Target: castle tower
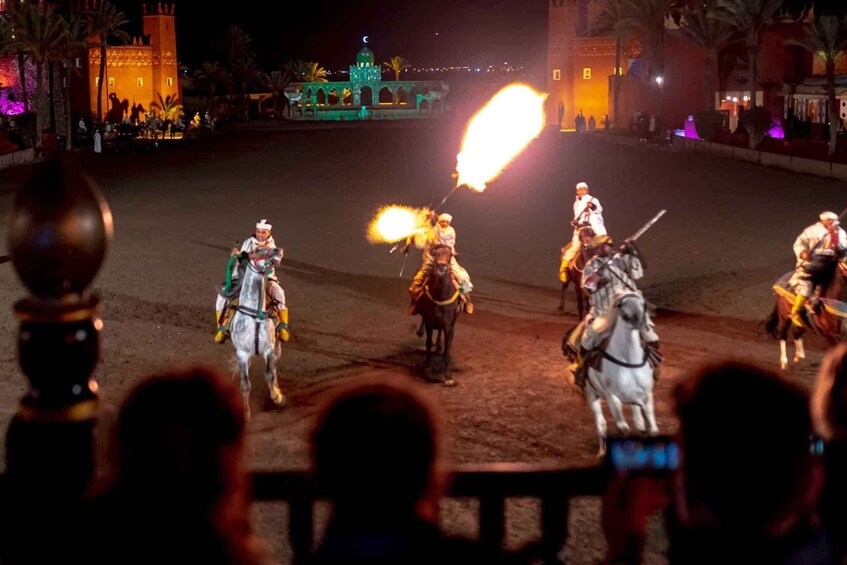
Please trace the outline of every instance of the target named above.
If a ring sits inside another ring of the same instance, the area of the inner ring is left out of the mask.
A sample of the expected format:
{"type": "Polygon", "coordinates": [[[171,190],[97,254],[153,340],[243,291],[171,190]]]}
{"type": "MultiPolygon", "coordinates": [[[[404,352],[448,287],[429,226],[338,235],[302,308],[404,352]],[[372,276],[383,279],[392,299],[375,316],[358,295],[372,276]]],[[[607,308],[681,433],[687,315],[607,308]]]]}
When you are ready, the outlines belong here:
{"type": "Polygon", "coordinates": [[[583,0],[549,0],[548,23],[547,89],[550,94],[547,99],[547,108],[548,124],[559,124],[559,115],[562,105],[564,109],[562,123],[567,124],[573,122],[574,112],[573,41],[576,36],[580,25],[583,0]]]}
{"type": "Polygon", "coordinates": [[[143,24],[143,34],[149,37],[150,46],[152,50],[152,88],[153,100],[158,100],[157,93],[164,98],[169,95],[177,96],[181,99],[181,95],[177,62],[177,52],[175,26],[174,5],[159,2],[155,5],[144,5],[143,24]]]}

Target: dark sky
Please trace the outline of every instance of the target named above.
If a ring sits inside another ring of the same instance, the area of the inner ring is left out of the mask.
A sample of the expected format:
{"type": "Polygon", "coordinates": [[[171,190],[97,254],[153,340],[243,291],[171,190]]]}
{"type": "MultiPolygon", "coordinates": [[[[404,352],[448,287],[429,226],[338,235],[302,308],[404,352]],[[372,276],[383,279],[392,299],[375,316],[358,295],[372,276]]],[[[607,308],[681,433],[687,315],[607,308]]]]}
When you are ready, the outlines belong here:
{"type": "MultiPolygon", "coordinates": [[[[543,65],[546,45],[548,0],[431,0],[427,1],[389,0],[309,0],[302,2],[263,0],[230,1],[228,9],[213,8],[210,0],[175,0],[177,20],[179,58],[189,65],[215,57],[214,41],[229,24],[240,24],[253,39],[260,64],[268,70],[290,59],[315,60],[328,69],[346,68],[354,59],[364,35],[369,35],[369,45],[380,62],[396,55],[402,55],[418,66],[508,63],[527,65],[539,62],[543,65]]],[[[133,21],[133,32],[140,33],[140,2],[136,0],[113,0],[133,21]]]]}

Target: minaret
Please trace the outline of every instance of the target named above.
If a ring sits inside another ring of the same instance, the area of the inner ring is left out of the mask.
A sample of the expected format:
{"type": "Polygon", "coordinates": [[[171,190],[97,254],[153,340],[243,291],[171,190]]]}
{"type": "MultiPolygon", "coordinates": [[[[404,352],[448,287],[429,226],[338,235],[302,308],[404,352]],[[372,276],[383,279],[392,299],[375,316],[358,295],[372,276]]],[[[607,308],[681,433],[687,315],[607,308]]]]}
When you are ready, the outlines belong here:
{"type": "Polygon", "coordinates": [[[143,33],[149,37],[152,54],[152,87],[153,99],[157,100],[157,92],[164,98],[168,95],[173,95],[181,98],[177,61],[177,52],[175,26],[174,5],[160,3],[144,5],[143,24],[143,33]]]}

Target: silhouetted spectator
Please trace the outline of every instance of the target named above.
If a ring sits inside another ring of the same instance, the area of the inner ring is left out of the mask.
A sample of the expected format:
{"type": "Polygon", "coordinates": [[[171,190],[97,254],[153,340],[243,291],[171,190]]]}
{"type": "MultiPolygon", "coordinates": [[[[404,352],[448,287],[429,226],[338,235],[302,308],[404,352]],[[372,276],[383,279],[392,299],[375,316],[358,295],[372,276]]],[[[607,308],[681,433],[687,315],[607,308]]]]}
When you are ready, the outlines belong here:
{"type": "Polygon", "coordinates": [[[673,564],[755,563],[812,565],[833,563],[831,548],[823,532],[814,525],[815,507],[822,482],[821,466],[812,453],[810,440],[812,429],[808,398],[798,387],[769,372],[736,362],[707,366],[677,386],[675,396],[680,427],[679,440],[681,466],[670,479],[662,480],[645,476],[612,482],[604,504],[603,523],[610,549],[610,563],[639,563],[647,515],[665,507],[668,512],[669,561],[673,564]]]}
{"type": "Polygon", "coordinates": [[[144,380],[133,389],[121,407],[116,430],[115,472],[104,492],[90,503],[88,530],[94,536],[84,551],[94,551],[83,562],[96,564],[115,563],[147,565],[153,563],[184,564],[188,563],[253,565],[262,562],[262,544],[253,534],[248,512],[249,496],[248,476],[243,466],[245,414],[240,392],[231,380],[209,370],[196,368],[183,373],[164,374],[144,380]]]}
{"type": "Polygon", "coordinates": [[[588,131],[593,133],[596,129],[596,121],[593,115],[590,115],[589,119],[588,120],[588,131]]]}
{"type": "Polygon", "coordinates": [[[429,399],[410,386],[385,382],[360,385],[337,394],[321,412],[312,437],[312,456],[316,481],[332,502],[332,515],[323,540],[314,558],[315,563],[325,564],[352,563],[387,564],[480,563],[500,563],[503,557],[485,551],[475,542],[446,536],[440,532],[436,522],[438,502],[443,488],[441,412],[429,399]]]}
{"type": "Polygon", "coordinates": [[[812,397],[812,414],[815,432],[824,441],[823,458],[825,470],[825,482],[818,508],[824,528],[828,533],[838,557],[843,560],[847,553],[847,344],[841,344],[828,351],[819,369],[812,397]]]}

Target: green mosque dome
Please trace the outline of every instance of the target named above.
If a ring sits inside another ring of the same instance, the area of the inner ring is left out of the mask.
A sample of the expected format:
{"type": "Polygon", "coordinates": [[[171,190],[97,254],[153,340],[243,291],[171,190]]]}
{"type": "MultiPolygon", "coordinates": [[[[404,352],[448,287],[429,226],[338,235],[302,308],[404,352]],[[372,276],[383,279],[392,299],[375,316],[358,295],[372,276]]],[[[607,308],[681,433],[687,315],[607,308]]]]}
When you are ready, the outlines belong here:
{"type": "Polygon", "coordinates": [[[356,66],[371,66],[375,65],[375,57],[373,52],[365,45],[357,54],[356,59],[356,66]]]}

